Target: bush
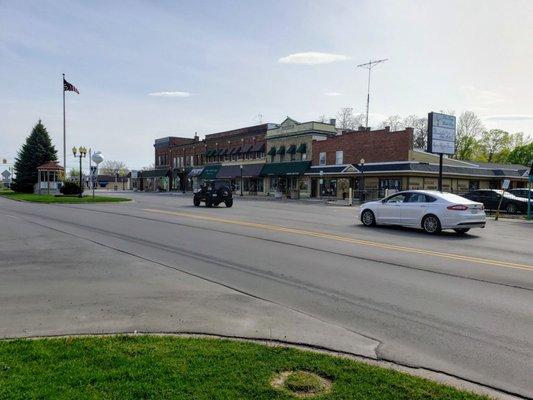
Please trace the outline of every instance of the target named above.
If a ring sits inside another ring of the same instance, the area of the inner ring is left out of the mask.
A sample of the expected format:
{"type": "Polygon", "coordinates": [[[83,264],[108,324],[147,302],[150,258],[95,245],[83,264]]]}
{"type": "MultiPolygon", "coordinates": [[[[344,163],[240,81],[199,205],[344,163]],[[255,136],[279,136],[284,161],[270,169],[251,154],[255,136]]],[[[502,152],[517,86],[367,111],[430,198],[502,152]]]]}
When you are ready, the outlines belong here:
{"type": "MultiPolygon", "coordinates": [[[[65,181],[62,186],[60,190],[60,192],[64,195],[72,195],[79,194],[80,192],[80,187],[78,183],[73,182],[65,181]]],[[[82,191],[83,193],[83,188],[82,191]]]]}

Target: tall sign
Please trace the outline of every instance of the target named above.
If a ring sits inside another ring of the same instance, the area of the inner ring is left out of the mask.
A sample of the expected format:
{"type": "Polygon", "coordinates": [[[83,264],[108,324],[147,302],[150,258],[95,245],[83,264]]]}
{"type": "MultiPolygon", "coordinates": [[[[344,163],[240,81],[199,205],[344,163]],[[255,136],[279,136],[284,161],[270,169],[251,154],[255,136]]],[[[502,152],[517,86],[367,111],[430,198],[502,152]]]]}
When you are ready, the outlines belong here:
{"type": "Polygon", "coordinates": [[[432,153],[441,154],[453,155],[455,152],[456,128],[456,117],[452,115],[441,114],[439,113],[430,112],[428,115],[428,152],[432,153]]]}
{"type": "Polygon", "coordinates": [[[453,155],[455,152],[456,130],[456,120],[455,116],[432,112],[428,113],[428,138],[427,151],[431,153],[439,154],[439,167],[438,190],[442,191],[443,159],[443,155],[453,155]]]}

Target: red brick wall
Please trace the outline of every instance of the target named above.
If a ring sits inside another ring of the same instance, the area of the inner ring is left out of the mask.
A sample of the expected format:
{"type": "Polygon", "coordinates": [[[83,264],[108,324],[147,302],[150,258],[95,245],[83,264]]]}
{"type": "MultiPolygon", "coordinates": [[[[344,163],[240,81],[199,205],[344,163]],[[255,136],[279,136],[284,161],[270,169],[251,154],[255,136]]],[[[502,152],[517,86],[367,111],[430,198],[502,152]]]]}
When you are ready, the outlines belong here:
{"type": "Polygon", "coordinates": [[[366,163],[373,162],[408,161],[409,152],[413,147],[413,128],[407,128],[402,131],[390,132],[388,128],[380,130],[368,131],[346,131],[341,135],[335,136],[322,141],[313,141],[312,157],[312,165],[319,165],[319,154],[326,151],[326,161],[329,166],[335,164],[335,154],[337,150],[343,150],[343,164],[356,164],[360,162],[361,158],[364,158],[366,163]]]}

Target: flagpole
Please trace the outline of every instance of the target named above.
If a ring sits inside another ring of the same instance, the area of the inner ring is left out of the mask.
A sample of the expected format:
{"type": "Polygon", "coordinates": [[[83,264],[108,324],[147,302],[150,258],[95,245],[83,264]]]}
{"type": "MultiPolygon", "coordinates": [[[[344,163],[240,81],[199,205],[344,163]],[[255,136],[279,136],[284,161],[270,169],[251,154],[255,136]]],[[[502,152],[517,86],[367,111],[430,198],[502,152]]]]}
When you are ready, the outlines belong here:
{"type": "Polygon", "coordinates": [[[66,178],[67,171],[66,160],[66,129],[65,108],[65,88],[64,83],[65,79],[65,75],[63,72],[63,80],[62,84],[63,96],[63,156],[64,166],[63,164],[65,177],[66,178]]]}

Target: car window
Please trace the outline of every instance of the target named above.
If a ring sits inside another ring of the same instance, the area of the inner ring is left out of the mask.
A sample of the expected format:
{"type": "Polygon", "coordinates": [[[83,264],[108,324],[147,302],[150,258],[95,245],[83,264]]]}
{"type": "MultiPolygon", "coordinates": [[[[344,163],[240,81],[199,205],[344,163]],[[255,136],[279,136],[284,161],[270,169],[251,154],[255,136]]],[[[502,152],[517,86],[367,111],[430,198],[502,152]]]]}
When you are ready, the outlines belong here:
{"type": "Polygon", "coordinates": [[[413,193],[407,200],[407,202],[412,203],[423,203],[428,202],[427,196],[425,194],[419,193],[413,193]]]}
{"type": "Polygon", "coordinates": [[[408,196],[408,194],[404,193],[400,193],[402,194],[397,194],[393,196],[392,196],[386,200],[386,203],[401,203],[405,201],[405,200],[408,196]]]}

